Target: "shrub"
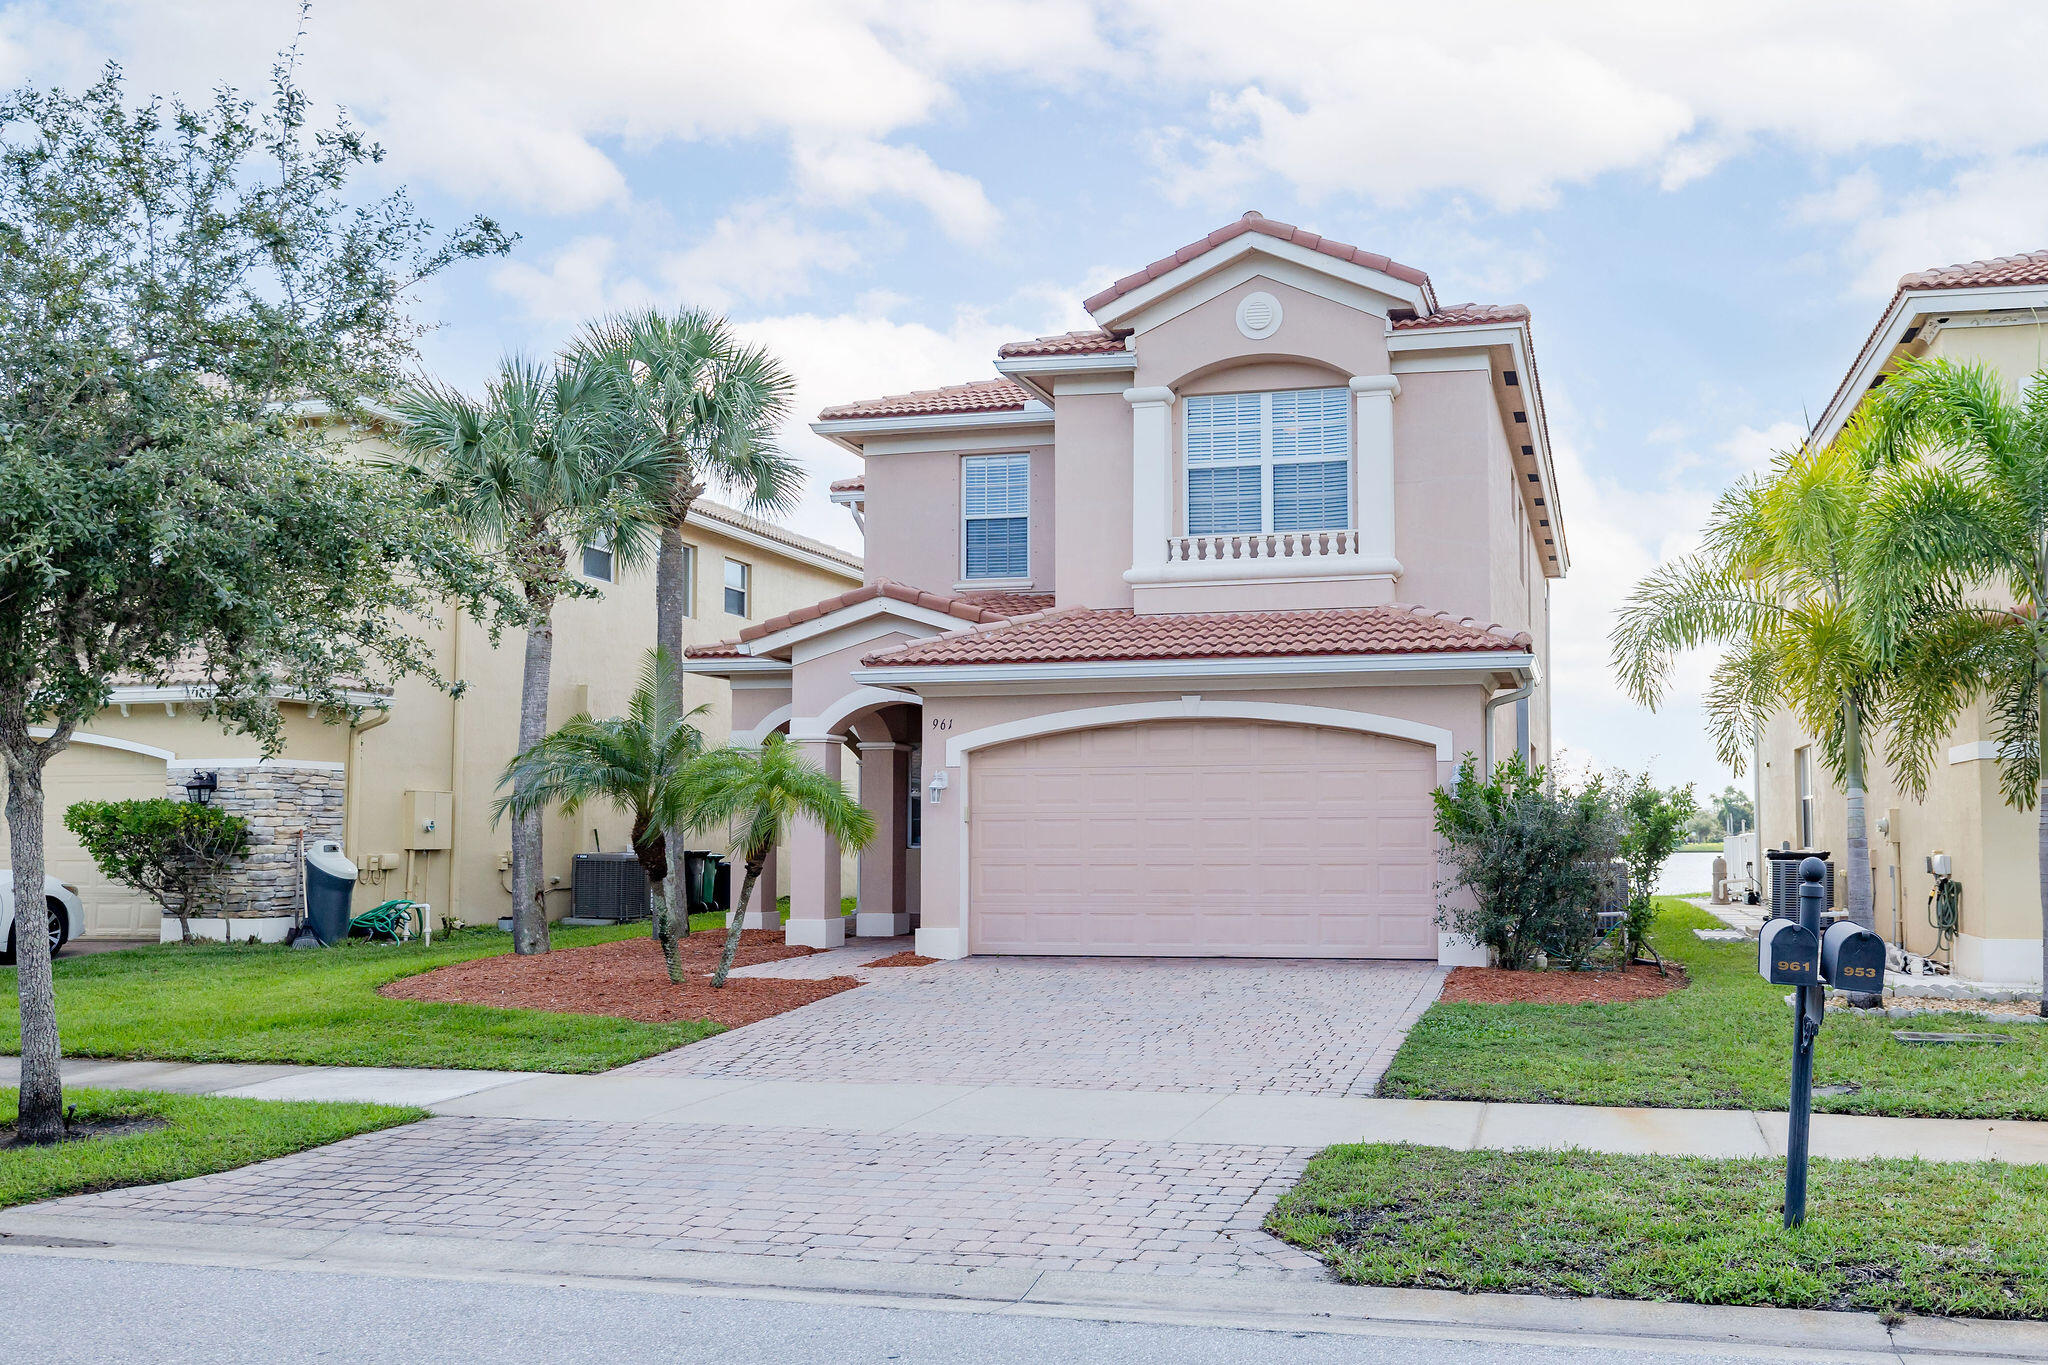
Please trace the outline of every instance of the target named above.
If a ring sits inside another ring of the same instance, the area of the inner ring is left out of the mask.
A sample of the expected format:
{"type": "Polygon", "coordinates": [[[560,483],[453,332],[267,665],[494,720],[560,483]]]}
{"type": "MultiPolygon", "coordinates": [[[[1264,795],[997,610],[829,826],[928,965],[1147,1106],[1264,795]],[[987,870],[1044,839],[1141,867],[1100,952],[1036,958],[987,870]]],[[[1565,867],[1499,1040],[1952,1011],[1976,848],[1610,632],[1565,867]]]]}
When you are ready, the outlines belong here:
{"type": "Polygon", "coordinates": [[[1685,840],[1688,824],[1700,814],[1692,785],[1661,790],[1645,775],[1619,775],[1614,781],[1613,794],[1620,821],[1618,855],[1627,866],[1629,877],[1628,920],[1624,923],[1621,946],[1624,965],[1648,948],[1647,933],[1655,918],[1652,896],[1658,871],[1685,840]]]}
{"type": "Polygon", "coordinates": [[[230,864],[246,852],[251,841],[247,820],[212,806],[158,798],[141,800],[75,802],[67,808],[63,820],[107,878],[142,892],[179,920],[182,940],[190,942],[189,916],[217,902],[221,880],[230,864]]]}
{"type": "Polygon", "coordinates": [[[1438,926],[1466,935],[1492,949],[1501,967],[1528,968],[1540,951],[1574,966],[1582,964],[1599,939],[1594,909],[1604,899],[1618,845],[1618,822],[1613,801],[1598,777],[1577,788],[1556,785],[1542,768],[1530,769],[1519,754],[1498,765],[1489,779],[1481,782],[1474,757],[1466,755],[1454,786],[1435,792],[1435,824],[1448,874],[1439,884],[1438,926]],[[1472,905],[1452,904],[1451,896],[1460,889],[1471,892],[1472,905]]]}

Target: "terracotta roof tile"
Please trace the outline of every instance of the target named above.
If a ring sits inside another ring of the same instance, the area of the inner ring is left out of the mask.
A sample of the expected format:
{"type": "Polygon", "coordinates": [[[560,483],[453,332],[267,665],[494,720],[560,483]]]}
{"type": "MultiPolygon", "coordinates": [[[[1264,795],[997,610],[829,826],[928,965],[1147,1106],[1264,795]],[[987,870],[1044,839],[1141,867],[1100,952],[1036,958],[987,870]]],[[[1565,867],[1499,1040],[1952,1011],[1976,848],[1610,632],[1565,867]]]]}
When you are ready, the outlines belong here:
{"type": "Polygon", "coordinates": [[[1050,610],[1055,604],[1054,594],[1047,593],[1010,592],[995,590],[972,590],[960,592],[960,597],[986,609],[1013,618],[1050,610]]]}
{"type": "Polygon", "coordinates": [[[1136,615],[1129,609],[1057,609],[991,626],[948,634],[868,656],[863,662],[876,666],[1088,662],[1500,651],[1528,649],[1532,638],[1527,634],[1402,604],[1349,609],[1136,615]]]}
{"type": "Polygon", "coordinates": [[[1412,309],[1396,308],[1388,314],[1392,330],[1402,331],[1503,322],[1528,322],[1531,316],[1528,306],[1517,304],[1494,304],[1464,303],[1440,307],[1426,316],[1417,315],[1412,309]]]}
{"type": "Polygon", "coordinates": [[[723,659],[747,657],[738,639],[709,644],[686,647],[684,654],[687,659],[723,659]]]}
{"type": "Polygon", "coordinates": [[[1002,358],[1116,353],[1126,350],[1125,339],[1129,334],[1127,330],[1113,331],[1098,328],[1006,343],[999,347],[998,356],[1002,358]]]}
{"type": "Polygon", "coordinates": [[[857,476],[834,481],[829,485],[829,491],[833,493],[856,492],[864,492],[864,476],[857,476]]]}
{"type": "Polygon", "coordinates": [[[691,505],[690,514],[717,523],[721,523],[833,561],[854,577],[861,576],[864,567],[862,558],[834,545],[802,535],[780,525],[766,521],[709,499],[700,497],[691,505]]]}
{"type": "Polygon", "coordinates": [[[1900,278],[1893,294],[1822,413],[1822,421],[1843,402],[1850,384],[1881,338],[1900,300],[1910,291],[2048,284],[2048,249],[1957,264],[1909,273],[1900,278]]]}
{"type": "Polygon", "coordinates": [[[1320,253],[1376,270],[1420,287],[1431,312],[1436,306],[1432,287],[1426,272],[1393,261],[1385,256],[1327,238],[1250,211],[1237,220],[1123,278],[1084,301],[1083,306],[1090,313],[1220,245],[1246,233],[1252,232],[1297,244],[1320,253]]]}
{"type": "Polygon", "coordinates": [[[820,411],[819,420],[824,421],[864,418],[1021,410],[1033,396],[1023,386],[1007,379],[988,379],[837,405],[820,411]]]}

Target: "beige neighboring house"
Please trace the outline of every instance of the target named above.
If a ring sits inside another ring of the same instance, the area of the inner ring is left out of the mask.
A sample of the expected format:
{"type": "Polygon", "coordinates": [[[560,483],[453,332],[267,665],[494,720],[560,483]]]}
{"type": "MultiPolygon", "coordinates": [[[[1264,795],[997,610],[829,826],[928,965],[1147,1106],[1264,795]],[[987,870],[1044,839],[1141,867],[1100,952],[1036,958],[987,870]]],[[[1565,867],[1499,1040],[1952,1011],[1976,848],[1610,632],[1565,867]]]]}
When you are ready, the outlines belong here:
{"type": "Polygon", "coordinates": [[[692,670],[735,684],[736,722],[758,735],[781,729],[829,772],[857,770],[880,836],[860,858],[858,916],[840,917],[841,855],[814,825],[800,824],[782,854],[793,886],[789,941],[816,946],[915,929],[917,951],[945,959],[977,954],[1473,959],[1473,948],[1436,928],[1432,794],[1467,752],[1550,756],[1548,585],[1569,567],[1526,308],[1439,302],[1423,271],[1253,212],[1123,278],[1084,302],[1095,329],[1001,346],[991,378],[828,408],[813,428],[863,459],[864,473],[832,488],[865,528],[867,582],[693,651],[692,670]]]}
{"type": "MultiPolygon", "coordinates": [[[[290,914],[299,896],[298,838],[339,840],[361,870],[356,909],[404,895],[469,924],[490,923],[509,913],[509,826],[490,817],[498,776],[514,751],[524,635],[509,631],[493,649],[485,630],[464,618],[435,631],[436,663],[445,675],[467,683],[459,700],[417,678],[353,698],[369,708],[355,725],[282,697],[285,743],[277,757],[262,758],[255,743],[197,715],[190,679],[117,688],[111,704],[78,733],[47,770],[50,873],[82,888],[88,937],[157,939],[161,917],[152,902],[104,880],[60,821],[64,808],[81,799],[186,797],[186,783],[198,772],[217,773],[219,805],[252,819],[257,842],[230,892],[232,906],[251,916],[290,914]]],[[[691,641],[712,641],[862,581],[860,558],[710,502],[699,501],[689,517],[691,641]]],[[[603,546],[571,547],[571,564],[602,596],[558,605],[549,719],[555,725],[582,710],[605,717],[623,712],[655,632],[652,565],[621,574],[603,546]]],[[[551,812],[544,834],[551,917],[567,914],[573,854],[627,848],[628,821],[607,809],[589,809],[574,821],[551,812]]],[[[724,681],[692,676],[686,697],[711,708],[701,725],[712,744],[729,736],[733,691],[724,681]]],[[[257,931],[254,923],[233,928],[237,940],[257,931]]]]}
{"type": "MultiPolygon", "coordinates": [[[[1962,977],[1990,983],[2039,985],[2041,978],[2041,924],[2035,813],[2014,810],[2002,800],[1993,729],[1976,706],[1937,751],[1927,797],[1921,802],[1902,792],[1878,750],[1869,765],[1867,805],[1877,930],[1918,954],[1934,950],[1936,935],[1926,910],[1934,879],[1925,868],[1928,854],[1947,853],[1962,891],[1960,931],[1951,949],[1953,969],[1962,977]]],[[[1815,441],[1831,440],[1901,359],[1921,356],[1990,366],[2017,390],[2048,364],[2048,250],[1907,274],[1815,428],[1815,441]]],[[[1831,779],[1812,740],[1783,712],[1767,728],[1757,752],[1758,824],[1764,847],[1825,850],[1840,861],[1846,850],[1846,795],[1831,779]]]]}

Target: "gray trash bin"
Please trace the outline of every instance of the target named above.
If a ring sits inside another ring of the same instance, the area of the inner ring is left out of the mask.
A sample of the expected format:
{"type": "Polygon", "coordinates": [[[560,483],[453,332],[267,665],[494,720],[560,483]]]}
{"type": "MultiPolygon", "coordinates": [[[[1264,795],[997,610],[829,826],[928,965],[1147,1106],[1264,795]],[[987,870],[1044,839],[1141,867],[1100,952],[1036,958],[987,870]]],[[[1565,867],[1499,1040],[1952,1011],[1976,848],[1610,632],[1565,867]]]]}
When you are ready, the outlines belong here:
{"type": "Polygon", "coordinates": [[[307,922],[322,944],[334,945],[347,937],[352,916],[352,897],[358,874],[357,868],[343,853],[339,841],[322,840],[309,845],[306,855],[307,922]]]}

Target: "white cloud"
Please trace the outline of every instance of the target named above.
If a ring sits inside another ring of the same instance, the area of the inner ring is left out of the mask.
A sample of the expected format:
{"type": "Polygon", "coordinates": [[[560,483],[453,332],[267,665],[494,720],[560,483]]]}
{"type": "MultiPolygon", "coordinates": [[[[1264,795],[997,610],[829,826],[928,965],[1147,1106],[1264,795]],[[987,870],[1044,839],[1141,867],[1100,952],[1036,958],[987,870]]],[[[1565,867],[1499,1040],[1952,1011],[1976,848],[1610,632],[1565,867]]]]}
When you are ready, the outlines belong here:
{"type": "Polygon", "coordinates": [[[1866,169],[1844,177],[1826,191],[1801,201],[1794,209],[1797,220],[1840,227],[1844,233],[1840,250],[1856,269],[1852,291],[1869,296],[1890,295],[1901,275],[1935,267],[2048,246],[2048,154],[2003,156],[1959,169],[1946,184],[1887,197],[1877,176],[1866,169]]]}
{"type": "Polygon", "coordinates": [[[950,236],[968,242],[986,241],[995,231],[999,216],[977,179],[939,167],[922,149],[854,138],[825,144],[799,142],[793,152],[793,177],[800,193],[815,202],[838,206],[860,205],[879,195],[912,200],[927,209],[950,236]]]}

